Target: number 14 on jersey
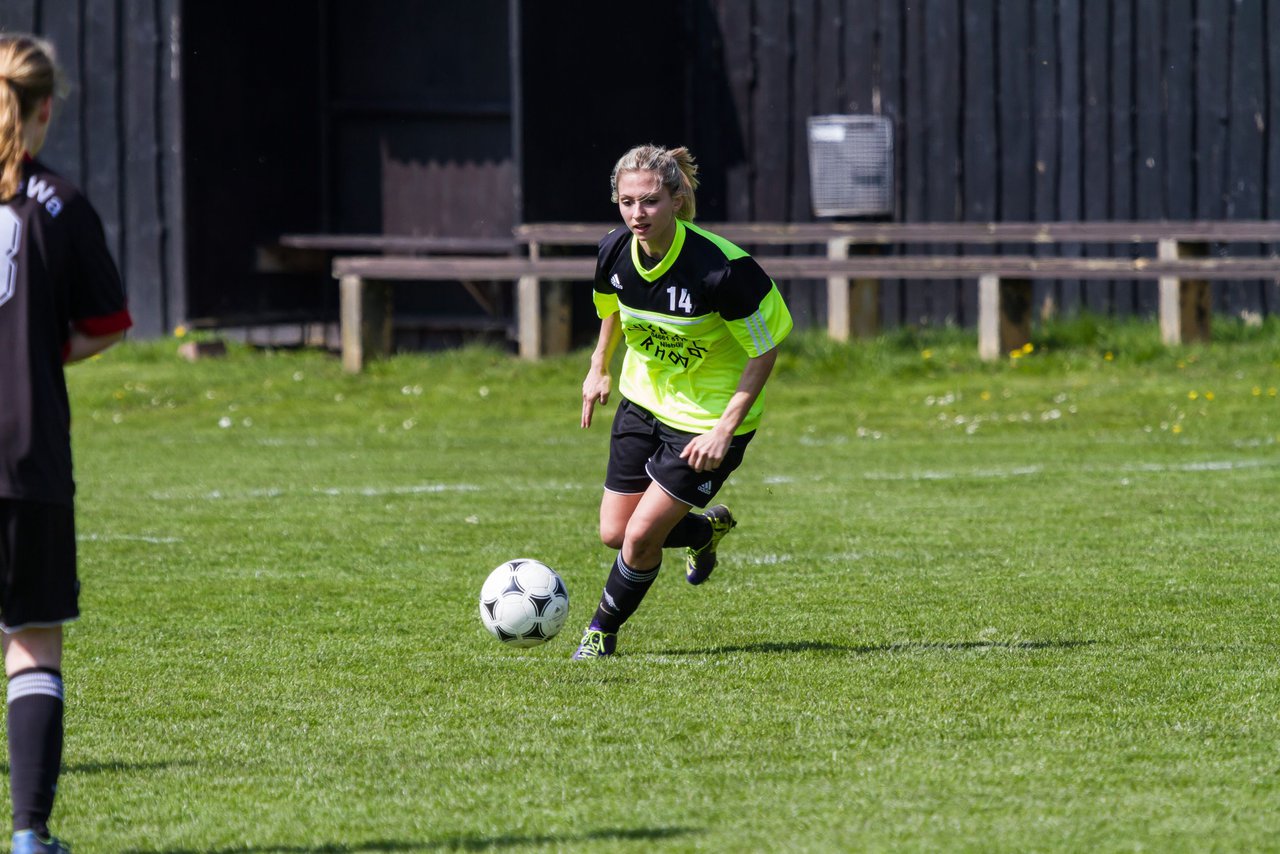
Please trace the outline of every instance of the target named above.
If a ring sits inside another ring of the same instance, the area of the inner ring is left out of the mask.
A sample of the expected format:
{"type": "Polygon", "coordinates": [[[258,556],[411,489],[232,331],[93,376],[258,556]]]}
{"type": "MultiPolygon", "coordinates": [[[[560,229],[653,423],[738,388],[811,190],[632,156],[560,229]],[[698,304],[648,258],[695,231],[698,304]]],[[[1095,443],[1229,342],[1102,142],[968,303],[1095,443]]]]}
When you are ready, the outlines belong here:
{"type": "Polygon", "coordinates": [[[692,313],[692,304],[687,289],[681,288],[677,299],[677,287],[672,286],[667,288],[670,300],[670,311],[673,313],[680,309],[687,315],[692,313]]]}

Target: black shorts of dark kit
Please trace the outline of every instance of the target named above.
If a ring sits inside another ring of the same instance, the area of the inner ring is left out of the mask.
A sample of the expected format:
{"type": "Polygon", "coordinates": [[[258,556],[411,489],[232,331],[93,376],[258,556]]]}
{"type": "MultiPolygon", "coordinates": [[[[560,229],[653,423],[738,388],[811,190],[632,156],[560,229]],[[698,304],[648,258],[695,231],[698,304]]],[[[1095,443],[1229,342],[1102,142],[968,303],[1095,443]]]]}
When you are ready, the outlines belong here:
{"type": "Polygon", "coordinates": [[[73,510],[70,506],[0,498],[0,628],[9,633],[25,628],[52,627],[75,619],[79,616],[78,601],[79,585],[76,569],[76,542],[73,510]]]}
{"type": "Polygon", "coordinates": [[[617,408],[612,426],[610,452],[605,483],[605,490],[621,494],[638,494],[646,491],[651,482],[656,483],[671,496],[692,506],[702,507],[709,503],[743,459],[746,447],[754,436],[754,431],[734,436],[724,459],[715,471],[696,472],[680,455],[687,444],[698,434],[677,430],[661,422],[647,410],[624,399],[617,408]]]}

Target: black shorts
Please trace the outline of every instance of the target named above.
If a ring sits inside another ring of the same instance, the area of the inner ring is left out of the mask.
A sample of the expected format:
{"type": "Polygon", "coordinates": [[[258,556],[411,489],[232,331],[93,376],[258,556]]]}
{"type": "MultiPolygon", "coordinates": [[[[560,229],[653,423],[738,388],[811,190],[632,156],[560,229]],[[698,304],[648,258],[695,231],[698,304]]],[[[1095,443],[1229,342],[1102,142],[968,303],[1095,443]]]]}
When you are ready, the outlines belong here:
{"type": "Polygon", "coordinates": [[[76,544],[73,508],[61,505],[0,498],[0,628],[7,633],[30,627],[50,627],[76,619],[79,615],[78,602],[79,584],[76,571],[76,544]]]}
{"type": "Polygon", "coordinates": [[[680,455],[685,446],[698,434],[677,430],[664,424],[642,407],[623,399],[617,409],[613,423],[605,489],[620,494],[637,494],[647,490],[651,482],[656,483],[671,496],[692,506],[704,507],[718,492],[732,472],[741,464],[745,450],[754,435],[754,431],[733,437],[725,458],[715,471],[696,472],[680,455]]]}

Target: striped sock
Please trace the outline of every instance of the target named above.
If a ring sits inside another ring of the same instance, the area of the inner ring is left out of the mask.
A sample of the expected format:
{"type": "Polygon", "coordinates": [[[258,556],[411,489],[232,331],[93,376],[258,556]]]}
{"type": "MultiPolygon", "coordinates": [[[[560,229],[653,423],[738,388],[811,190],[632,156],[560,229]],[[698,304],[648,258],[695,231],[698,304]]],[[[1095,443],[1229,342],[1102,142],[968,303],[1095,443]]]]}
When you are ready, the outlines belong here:
{"type": "Polygon", "coordinates": [[[13,828],[15,832],[30,829],[43,836],[48,836],[47,823],[52,810],[61,763],[63,736],[63,682],[59,671],[47,669],[28,669],[9,677],[7,703],[11,798],[13,809],[13,828]]]}
{"type": "Polygon", "coordinates": [[[636,610],[659,573],[661,564],[649,570],[640,571],[629,567],[619,554],[608,576],[601,600],[591,624],[605,632],[615,632],[636,610]]]}
{"type": "Polygon", "coordinates": [[[712,527],[710,522],[704,514],[691,512],[681,519],[673,528],[664,542],[663,548],[676,548],[687,547],[700,548],[708,543],[712,535],[712,527]]]}

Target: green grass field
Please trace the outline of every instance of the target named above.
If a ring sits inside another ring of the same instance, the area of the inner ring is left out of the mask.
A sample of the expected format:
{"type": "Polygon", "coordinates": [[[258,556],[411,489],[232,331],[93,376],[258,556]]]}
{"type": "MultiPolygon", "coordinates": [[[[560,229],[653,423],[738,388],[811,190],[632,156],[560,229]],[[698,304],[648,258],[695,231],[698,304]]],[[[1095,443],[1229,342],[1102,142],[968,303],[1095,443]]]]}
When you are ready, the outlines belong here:
{"type": "Polygon", "coordinates": [[[1280,849],[1280,539],[1280,323],[1250,330],[1220,322],[1213,347],[1163,350],[1152,323],[1117,325],[1087,319],[1039,331],[1034,351],[985,366],[970,334],[904,332],[850,348],[796,335],[771,381],[766,424],[722,497],[741,519],[710,584],[688,587],[675,552],[609,661],[569,662],[612,558],[595,536],[608,418],[586,433],[577,428],[585,353],[532,365],[483,349],[399,357],[352,378],[327,354],[233,351],[227,359],[189,364],[175,357],[175,342],[126,346],[72,370],[84,617],[67,631],[68,745],[54,828],[82,852],[269,854],[443,851],[1179,851],[1280,849]],[[475,613],[478,588],[492,566],[516,556],[536,556],[560,570],[572,594],[569,624],[555,641],[528,652],[504,648],[484,632],[475,613]]]}

